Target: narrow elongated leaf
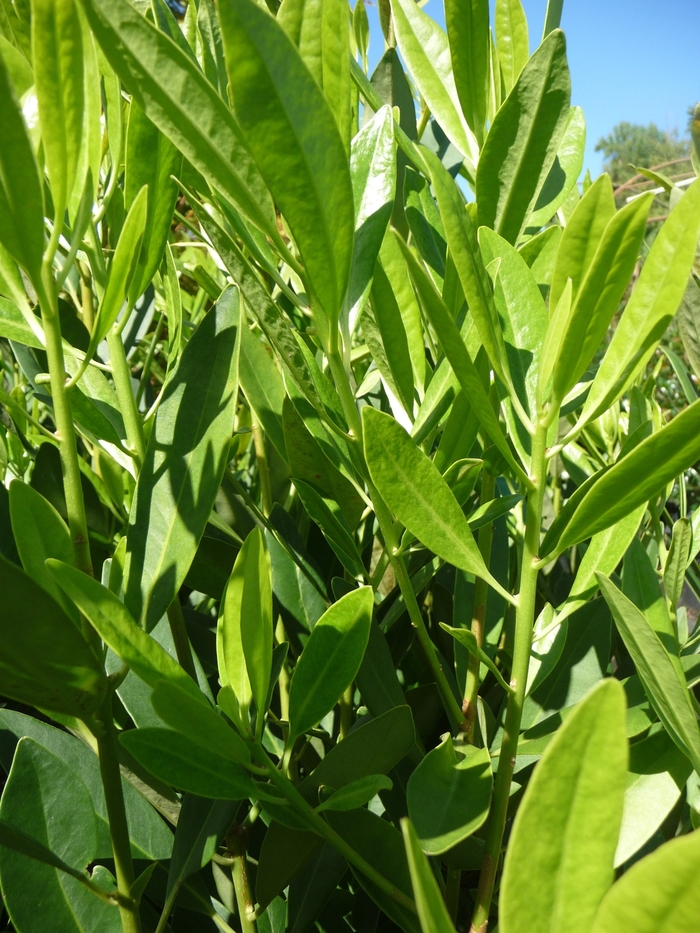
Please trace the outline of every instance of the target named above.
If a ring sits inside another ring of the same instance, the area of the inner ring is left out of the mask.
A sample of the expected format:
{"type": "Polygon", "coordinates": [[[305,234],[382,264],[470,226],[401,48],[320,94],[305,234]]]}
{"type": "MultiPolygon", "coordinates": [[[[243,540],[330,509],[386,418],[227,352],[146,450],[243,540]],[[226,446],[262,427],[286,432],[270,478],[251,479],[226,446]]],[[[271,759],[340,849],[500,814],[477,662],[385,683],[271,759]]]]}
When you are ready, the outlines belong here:
{"type": "Polygon", "coordinates": [[[438,24],[431,18],[412,0],[393,0],[392,9],[399,49],[425,101],[443,130],[453,144],[465,158],[472,175],[478,158],[478,147],[474,135],[463,116],[452,70],[448,37],[438,24]]]}
{"type": "Polygon", "coordinates": [[[552,528],[543,541],[540,553],[543,557],[556,549],[559,553],[564,549],[611,526],[646,502],[664,486],[694,463],[700,455],[700,400],[684,410],[662,429],[648,437],[598,478],[594,478],[591,484],[574,504],[569,518],[557,528],[552,528]]]}
{"type": "Polygon", "coordinates": [[[517,813],[506,856],[500,894],[499,927],[506,933],[544,929],[565,933],[587,933],[599,904],[613,880],[613,861],[622,814],[627,760],[624,691],[615,679],[605,679],[571,714],[547,748],[536,768],[517,813]]]}
{"type": "Polygon", "coordinates": [[[371,291],[371,303],[375,329],[366,314],[362,319],[363,333],[382,375],[394,389],[410,418],[413,412],[414,379],[409,344],[400,309],[390,282],[380,262],[375,265],[371,291]],[[380,344],[381,352],[371,344],[373,339],[380,344]],[[382,372],[382,359],[386,361],[386,371],[382,372]]]}
{"type": "Polygon", "coordinates": [[[470,0],[466,3],[449,0],[445,5],[445,17],[455,84],[464,118],[474,134],[479,145],[483,144],[488,108],[490,69],[489,7],[487,0],[470,0]]]}
{"type": "Polygon", "coordinates": [[[75,623],[43,589],[15,565],[0,556],[0,587],[3,593],[3,610],[0,614],[0,691],[6,696],[30,705],[84,719],[88,718],[102,702],[106,686],[106,679],[101,663],[75,623]]]}
{"type": "Polygon", "coordinates": [[[476,181],[479,224],[489,226],[514,245],[525,228],[553,164],[569,118],[570,78],[566,57],[566,45],[563,33],[555,29],[544,41],[525,66],[514,87],[493,121],[480,158],[476,181]]]}
{"type": "Polygon", "coordinates": [[[437,855],[447,851],[477,830],[487,818],[491,798],[492,780],[490,757],[487,749],[479,749],[469,745],[455,750],[451,737],[447,735],[438,747],[429,752],[411,775],[407,788],[408,811],[422,849],[428,854],[437,855]]]}
{"type": "Polygon", "coordinates": [[[352,141],[350,166],[355,208],[355,234],[349,284],[345,300],[345,312],[349,318],[349,328],[353,330],[357,315],[361,312],[371,288],[376,262],[393,208],[396,180],[396,158],[392,112],[388,106],[382,108],[359,132],[352,141]]]}
{"type": "Polygon", "coordinates": [[[633,660],[650,702],[673,740],[689,758],[696,770],[700,770],[700,731],[685,681],[679,675],[660,639],[644,616],[624,594],[607,577],[597,574],[599,585],[612,613],[621,636],[633,660]]]}
{"type": "Polygon", "coordinates": [[[674,524],[673,528],[671,545],[668,553],[663,578],[665,595],[670,605],[674,610],[682,592],[685,580],[685,571],[688,564],[692,543],[692,526],[690,520],[686,518],[681,518],[674,524]]]}
{"type": "Polygon", "coordinates": [[[362,587],[347,594],[331,606],[317,622],[295,668],[290,687],[289,704],[290,728],[289,747],[295,738],[314,726],[330,711],[357,674],[368,641],[373,602],[371,587],[362,587]]]}
{"type": "Polygon", "coordinates": [[[404,429],[391,417],[368,406],[363,411],[365,456],[372,479],[383,499],[399,521],[428,548],[450,563],[486,580],[501,593],[503,589],[488,571],[462,511],[449,487],[432,462],[413,441],[404,429]]]}
{"type": "Polygon", "coordinates": [[[455,628],[444,623],[440,623],[441,628],[448,632],[452,637],[466,648],[468,652],[479,659],[480,663],[484,664],[494,675],[501,686],[508,692],[512,692],[512,688],[504,680],[503,676],[489,656],[479,646],[475,635],[471,630],[463,628],[455,628]]]}
{"type": "Polygon", "coordinates": [[[243,326],[241,337],[240,375],[241,387],[251,408],[255,413],[267,436],[281,456],[286,460],[286,451],[282,421],[282,407],[285,394],[284,383],[274,360],[267,349],[251,332],[249,328],[243,326]]]}
{"type": "Polygon", "coordinates": [[[696,375],[700,374],[700,287],[696,278],[692,274],[689,278],[685,293],[678,312],[679,327],[685,350],[691,365],[696,375]]]}
{"type": "Polygon", "coordinates": [[[422,933],[454,933],[454,928],[434,874],[422,848],[416,832],[408,819],[404,818],[401,823],[414,896],[422,933]]]}
{"type": "Polygon", "coordinates": [[[351,265],[354,223],[353,198],[347,156],[334,118],[321,92],[286,33],[272,17],[251,0],[227,0],[218,6],[235,111],[263,175],[293,234],[317,298],[332,322],[336,322],[345,294],[351,265]]]}
{"type": "Polygon", "coordinates": [[[177,368],[164,389],[140,474],[130,515],[125,570],[125,602],[131,613],[150,630],[161,618],[184,580],[213,507],[227,458],[237,396],[239,341],[239,292],[235,287],[225,290],[214,309],[207,314],[183,352],[177,368]]]}
{"type": "Polygon", "coordinates": [[[664,844],[650,855],[633,865],[607,893],[595,918],[591,933],[656,933],[662,929],[665,933],[687,933],[697,922],[697,905],[700,894],[700,833],[695,832],[664,844]]]}
{"type": "MultiPolygon", "coordinates": [[[[510,93],[529,57],[529,40],[527,19],[520,0],[496,0],[495,20],[498,48],[498,61],[505,86],[506,93],[510,93]]],[[[498,82],[498,73],[495,78],[498,82]]]]}
{"type": "Polygon", "coordinates": [[[585,424],[604,410],[625,391],[648,360],[677,310],[685,291],[700,234],[700,185],[696,181],[686,192],[674,208],[655,239],[634,290],[617,327],[593,383],[578,424],[585,424]]]}
{"type": "Polygon", "coordinates": [[[125,197],[125,206],[130,209],[144,185],[148,185],[148,207],[143,234],[142,247],[129,292],[132,303],[140,296],[150,282],[162,259],[171,225],[178,191],[177,183],[170,176],[180,176],[183,157],[177,148],[148,118],[134,98],[130,105],[126,144],[125,197]]]}
{"type": "Polygon", "coordinates": [[[317,807],[317,811],[329,810],[338,811],[345,811],[357,809],[369,801],[382,790],[391,790],[393,783],[389,778],[383,775],[369,775],[351,782],[334,792],[317,807]]]}
{"type": "Polygon", "coordinates": [[[238,802],[218,800],[206,800],[196,796],[186,794],[183,798],[169,866],[167,895],[171,892],[174,886],[181,883],[190,875],[198,871],[210,862],[212,856],[225,834],[230,828],[239,806],[238,802]]]}
{"type": "Polygon", "coordinates": [[[123,733],[119,741],[148,771],[167,783],[193,794],[219,800],[239,800],[256,794],[252,782],[245,771],[234,764],[227,758],[197,744],[178,732],[159,728],[141,728],[123,733]]]}
{"type": "Polygon", "coordinates": [[[295,484],[305,508],[311,518],[320,527],[329,543],[345,568],[354,577],[360,579],[365,578],[365,571],[361,557],[354,542],[350,531],[340,511],[336,512],[331,508],[336,504],[330,500],[326,500],[310,485],[300,480],[295,480],[295,484]]]}
{"type": "Polygon", "coordinates": [[[0,55],[0,123],[4,129],[0,153],[0,243],[37,282],[40,271],[44,243],[43,200],[38,170],[18,101],[3,58],[0,55]]]}
{"type": "Polygon", "coordinates": [[[231,198],[252,221],[270,236],[277,235],[272,201],[238,126],[230,110],[193,61],[169,36],[154,27],[126,0],[85,0],[84,7],[92,30],[110,64],[128,91],[134,95],[146,115],[216,189],[231,198]]]}
{"type": "Polygon", "coordinates": [[[74,0],[34,0],[32,7],[32,43],[36,91],[42,138],[56,216],[55,223],[60,223],[76,181],[81,182],[77,172],[82,140],[85,98],[82,29],[74,0]]]}
{"type": "Polygon", "coordinates": [[[583,164],[586,135],[586,127],[584,115],[580,107],[571,107],[569,113],[569,118],[553,164],[546,178],[528,222],[531,231],[536,231],[552,218],[571,193],[578,180],[583,164]]]}

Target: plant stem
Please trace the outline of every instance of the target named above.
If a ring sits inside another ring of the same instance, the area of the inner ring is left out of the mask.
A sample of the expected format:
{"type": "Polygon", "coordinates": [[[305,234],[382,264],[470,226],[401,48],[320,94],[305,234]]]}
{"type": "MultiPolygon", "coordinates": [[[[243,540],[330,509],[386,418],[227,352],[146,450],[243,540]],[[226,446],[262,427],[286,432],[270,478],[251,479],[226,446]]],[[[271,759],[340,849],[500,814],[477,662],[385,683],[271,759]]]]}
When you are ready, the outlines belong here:
{"type": "Polygon", "coordinates": [[[197,676],[185,621],[178,595],[176,595],[167,610],[168,619],[179,664],[192,679],[197,683],[197,676]]]}
{"type": "Polygon", "coordinates": [[[255,909],[249,883],[245,856],[240,856],[233,859],[232,875],[242,933],[256,933],[256,924],[254,918],[255,909]]]}
{"type": "Polygon", "coordinates": [[[344,739],[349,732],[352,724],[352,716],[353,702],[354,684],[351,684],[343,694],[339,702],[340,710],[340,719],[339,740],[344,739]]]}
{"type": "Polygon", "coordinates": [[[69,395],[65,388],[66,376],[59,316],[54,285],[48,268],[44,269],[43,282],[34,283],[39,286],[38,293],[46,342],[46,350],[50,379],[51,392],[61,460],[68,522],[72,542],[75,567],[89,575],[93,573],[77,449],[76,438],[69,395]]]}
{"type": "MultiPolygon", "coordinates": [[[[463,711],[468,727],[466,735],[468,742],[473,743],[477,710],[477,703],[480,663],[478,657],[470,654],[466,681],[463,706],[463,711]]],[[[474,605],[471,629],[476,638],[478,646],[482,647],[485,631],[485,622],[489,585],[482,579],[477,576],[474,587],[474,605]]],[[[478,546],[487,569],[490,565],[491,551],[493,536],[493,524],[489,523],[479,528],[478,539],[478,546]]],[[[493,499],[495,488],[495,475],[486,469],[482,475],[480,501],[481,506],[493,499]]]]}
{"type": "Polygon", "coordinates": [[[508,697],[504,731],[486,835],[486,844],[470,933],[486,933],[492,896],[506,821],[510,789],[517,751],[531,649],[538,569],[535,565],[539,549],[543,500],[546,481],[546,426],[538,423],[532,440],[531,479],[534,488],[527,494],[526,525],[521,570],[519,600],[516,612],[515,633],[511,686],[514,692],[508,697]]]}
{"type": "Polygon", "coordinates": [[[115,329],[111,329],[106,337],[109,350],[115,389],[126,429],[127,438],[137,470],[142,465],[145,454],[145,442],[142,423],[137,409],[131,381],[131,371],[126,358],[125,348],[120,335],[115,329]]]}
{"type": "Polygon", "coordinates": [[[99,728],[93,730],[97,741],[100,770],[105,797],[111,837],[118,891],[122,898],[119,909],[124,933],[140,933],[141,927],[138,905],[132,899],[130,893],[134,880],[134,873],[130,845],[129,834],[121,782],[121,776],[118,758],[117,741],[112,714],[112,691],[110,690],[99,712],[99,728]]]}

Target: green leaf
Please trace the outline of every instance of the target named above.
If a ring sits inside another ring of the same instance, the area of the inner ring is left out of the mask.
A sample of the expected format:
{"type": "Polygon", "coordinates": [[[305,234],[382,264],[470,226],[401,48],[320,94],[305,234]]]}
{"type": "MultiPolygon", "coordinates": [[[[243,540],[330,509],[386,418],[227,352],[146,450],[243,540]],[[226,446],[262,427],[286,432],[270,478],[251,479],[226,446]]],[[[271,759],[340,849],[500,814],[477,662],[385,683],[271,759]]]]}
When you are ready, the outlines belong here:
{"type": "Polygon", "coordinates": [[[646,222],[652,195],[639,197],[612,216],[600,237],[598,247],[580,283],[562,342],[562,346],[553,371],[553,389],[556,400],[561,401],[582,376],[600,346],[627,287],[637,261],[646,229],[646,222]]]}
{"type": "Polygon", "coordinates": [[[354,329],[356,318],[363,308],[372,285],[376,262],[393,209],[396,183],[396,159],[392,110],[387,105],[375,114],[356,135],[351,144],[350,168],[355,208],[355,234],[351,269],[344,311],[348,316],[350,330],[354,329]]]}
{"type": "Polygon", "coordinates": [[[543,42],[527,63],[508,97],[494,119],[482,151],[476,177],[476,192],[480,225],[489,226],[514,246],[526,227],[554,162],[569,119],[570,81],[564,34],[556,29],[543,42]]]}
{"type": "Polygon", "coordinates": [[[465,745],[455,749],[450,735],[424,757],[409,779],[407,790],[408,812],[423,851],[430,855],[437,855],[446,852],[476,831],[487,819],[490,804],[493,780],[488,749],[465,745]]]}
{"type": "Polygon", "coordinates": [[[166,611],[184,580],[212,510],[228,455],[237,396],[239,341],[239,291],[234,286],[224,292],[214,308],[207,314],[188,343],[170,380],[163,391],[138,481],[130,514],[125,571],[125,603],[133,616],[151,630],[166,611]]]}
{"type": "Polygon", "coordinates": [[[241,335],[240,376],[240,384],[248,402],[272,444],[283,459],[287,459],[282,420],[282,408],[285,395],[284,383],[276,364],[269,351],[252,333],[248,327],[243,327],[241,335]]]}
{"type": "Polygon", "coordinates": [[[429,862],[423,852],[416,832],[408,819],[404,818],[401,823],[414,896],[422,933],[454,933],[454,927],[429,862]]]}
{"type": "Polygon", "coordinates": [[[347,571],[356,579],[365,579],[366,573],[361,558],[348,527],[341,512],[332,500],[323,498],[313,487],[302,481],[295,479],[295,485],[305,509],[310,517],[321,529],[328,542],[347,571]]]}
{"type": "Polygon", "coordinates": [[[608,579],[601,574],[597,574],[599,585],[613,615],[619,632],[631,656],[650,702],[671,737],[692,762],[695,769],[700,772],[700,731],[685,681],[678,673],[659,637],[640,610],[608,579]]]}
{"type": "Polygon", "coordinates": [[[54,928],[71,933],[89,933],[97,929],[110,933],[122,931],[119,911],[99,899],[72,875],[84,874],[97,853],[97,830],[92,802],[83,781],[55,755],[29,738],[23,738],[18,745],[0,806],[0,819],[13,830],[18,830],[48,850],[72,871],[68,875],[56,865],[47,864],[23,854],[0,847],[0,875],[6,907],[15,929],[22,933],[38,933],[46,928],[48,916],[54,928]],[[37,892],[42,892],[38,903],[37,892]]]}
{"type": "Polygon", "coordinates": [[[445,560],[487,581],[502,594],[502,588],[487,569],[464,515],[449,487],[432,462],[413,441],[404,429],[390,416],[366,405],[363,412],[364,447],[367,464],[373,481],[383,499],[399,521],[429,549],[445,560]]]}
{"type": "Polygon", "coordinates": [[[144,185],[148,185],[148,207],[143,234],[142,247],[129,292],[130,302],[134,303],[151,281],[162,259],[170,230],[179,187],[171,176],[177,176],[181,173],[182,156],[177,148],[148,118],[136,100],[130,103],[126,143],[124,194],[126,208],[131,209],[144,185]]]}
{"type": "Polygon", "coordinates": [[[572,505],[568,514],[562,510],[558,527],[552,526],[542,542],[540,556],[547,556],[555,550],[560,553],[565,549],[615,524],[657,494],[659,490],[694,463],[700,455],[700,400],[676,415],[672,421],[637,445],[633,450],[592,482],[572,505]]]}
{"type": "Polygon", "coordinates": [[[358,809],[368,802],[382,790],[391,790],[393,786],[392,780],[384,775],[369,775],[348,783],[343,787],[332,792],[331,796],[327,798],[316,808],[317,812],[330,810],[335,811],[346,811],[358,809]]]}
{"type": "Polygon", "coordinates": [[[19,104],[3,59],[0,56],[0,123],[3,128],[2,142],[0,149],[0,242],[4,247],[35,281],[39,280],[44,244],[44,214],[42,192],[37,166],[19,104]]]}
{"type": "Polygon", "coordinates": [[[689,560],[693,537],[691,521],[687,518],[680,518],[673,526],[671,545],[667,557],[663,575],[664,591],[669,604],[674,612],[682,592],[685,580],[685,573],[689,560]]]}
{"type": "Polygon", "coordinates": [[[463,116],[452,70],[448,37],[439,25],[410,0],[393,0],[392,5],[393,18],[400,52],[428,107],[452,143],[466,159],[469,173],[473,174],[478,155],[478,146],[474,135],[463,116]]]}
{"type": "Polygon", "coordinates": [[[505,860],[500,892],[499,927],[506,933],[544,929],[569,933],[588,933],[599,903],[614,880],[613,861],[622,813],[627,757],[624,692],[617,680],[607,678],[574,710],[548,746],[535,769],[517,813],[505,860]]]}
{"type": "Polygon", "coordinates": [[[683,669],[680,663],[678,640],[656,570],[655,559],[651,558],[641,541],[635,536],[624,556],[622,579],[622,592],[642,612],[668,652],[680,678],[684,679],[683,669]]]}
{"type": "Polygon", "coordinates": [[[123,225],[109,269],[107,284],[97,316],[91,341],[91,349],[96,347],[106,335],[116,320],[129,291],[130,285],[135,275],[147,221],[148,195],[148,186],[143,186],[132,203],[123,225]]]}
{"type": "Polygon", "coordinates": [[[0,35],[0,56],[3,60],[16,94],[20,98],[34,85],[33,69],[24,54],[3,35],[0,35]]]}
{"type": "MultiPolygon", "coordinates": [[[[496,0],[495,19],[498,47],[498,61],[505,88],[506,93],[510,93],[529,58],[529,40],[527,19],[520,0],[496,0]]],[[[496,69],[496,81],[499,80],[498,69],[496,69]]]]}
{"type": "Polygon", "coordinates": [[[333,328],[340,312],[348,281],[352,256],[354,223],[353,197],[347,156],[332,113],[319,88],[284,31],[269,14],[250,0],[227,0],[219,9],[234,108],[261,172],[288,223],[302,257],[312,287],[333,328]]]}
{"type": "Polygon", "coordinates": [[[475,635],[471,630],[463,628],[456,628],[441,622],[439,626],[449,633],[452,637],[466,648],[468,652],[479,659],[480,663],[484,664],[494,675],[496,679],[506,692],[513,693],[512,689],[504,680],[503,676],[489,656],[479,646],[475,635]]]}
{"type": "Polygon", "coordinates": [[[127,0],[85,0],[84,7],[92,30],[110,64],[128,91],[133,94],[146,115],[207,180],[219,191],[233,200],[252,221],[270,236],[277,235],[272,201],[234,118],[230,110],[193,61],[169,36],[157,29],[136,11],[127,0]]]}
{"type": "Polygon", "coordinates": [[[700,833],[694,832],[667,842],[650,855],[633,865],[610,890],[601,904],[590,933],[656,933],[662,929],[665,933],[686,933],[693,928],[697,918],[697,905],[700,894],[700,833]]]}
{"type": "Polygon", "coordinates": [[[183,798],[174,841],[168,874],[167,897],[176,884],[180,884],[190,875],[197,872],[211,861],[212,856],[226,833],[230,828],[239,806],[239,801],[207,800],[187,793],[183,798]]]}
{"type": "Polygon", "coordinates": [[[195,699],[191,692],[183,689],[173,681],[163,679],[157,683],[151,698],[154,708],[163,721],[173,729],[182,734],[197,746],[212,752],[236,764],[246,764],[250,758],[246,745],[240,737],[206,701],[202,702],[195,699]]]}
{"type": "Polygon", "coordinates": [[[255,795],[254,787],[246,772],[228,759],[193,741],[174,730],[155,728],[142,728],[125,732],[120,737],[120,742],[139,763],[155,776],[178,789],[200,796],[218,800],[240,800],[255,795]]]}
{"type": "Polygon", "coordinates": [[[361,319],[363,335],[367,342],[378,369],[404,407],[410,418],[413,413],[414,377],[408,341],[401,312],[389,280],[381,263],[376,262],[371,290],[371,309],[373,317],[366,310],[361,319]]]}
{"type": "Polygon", "coordinates": [[[479,146],[483,145],[488,109],[488,100],[490,88],[490,61],[489,6],[487,0],[470,0],[463,2],[449,0],[445,4],[445,17],[455,85],[464,118],[475,136],[479,146]]]}
{"type": "Polygon", "coordinates": [[[55,508],[41,495],[26,483],[16,480],[10,484],[9,500],[13,534],[24,571],[49,594],[78,625],[80,619],[75,607],[58,586],[45,565],[46,558],[55,558],[71,564],[73,560],[73,550],[69,529],[55,508]]]}
{"type": "Polygon", "coordinates": [[[585,119],[581,107],[570,108],[568,122],[559,146],[556,157],[542,188],[528,223],[531,231],[536,231],[552,219],[555,214],[571,193],[577,183],[583,164],[586,135],[585,119]]]}
{"type": "Polygon", "coordinates": [[[679,800],[693,767],[685,756],[663,730],[632,744],[630,748],[630,761],[624,801],[622,823],[615,858],[615,867],[622,865],[637,852],[659,829],[679,800]]]}
{"type": "Polygon", "coordinates": [[[3,611],[0,615],[0,691],[6,696],[30,705],[83,719],[89,718],[101,704],[106,686],[106,679],[100,662],[78,627],[43,589],[21,570],[0,556],[0,587],[3,593],[3,611]]]}
{"type": "Polygon", "coordinates": [[[674,208],[655,239],[630,299],[619,322],[593,383],[578,423],[585,424],[605,410],[629,387],[649,359],[683,299],[700,232],[700,185],[696,181],[686,191],[674,208]]]}
{"type": "Polygon", "coordinates": [[[85,616],[104,642],[130,667],[139,678],[153,688],[164,678],[172,680],[204,703],[204,698],[191,679],[180,666],[161,646],[157,641],[136,624],[123,603],[107,587],[68,564],[55,560],[47,560],[47,566],[53,577],[79,610],[85,616]]]}
{"type": "Polygon", "coordinates": [[[372,614],[373,596],[370,586],[351,591],[331,606],[317,622],[295,668],[290,687],[289,702],[290,733],[288,747],[292,745],[294,739],[316,725],[333,707],[357,674],[368,640],[372,614]]]}
{"type": "Polygon", "coordinates": [[[82,30],[77,8],[73,0],[32,0],[32,43],[36,92],[44,151],[49,176],[56,223],[60,224],[75,183],[83,184],[77,172],[83,135],[83,126],[85,99],[82,30]]]}
{"type": "Polygon", "coordinates": [[[700,374],[700,287],[696,278],[692,274],[689,278],[685,293],[678,311],[678,321],[680,331],[687,357],[696,375],[700,374]]]}

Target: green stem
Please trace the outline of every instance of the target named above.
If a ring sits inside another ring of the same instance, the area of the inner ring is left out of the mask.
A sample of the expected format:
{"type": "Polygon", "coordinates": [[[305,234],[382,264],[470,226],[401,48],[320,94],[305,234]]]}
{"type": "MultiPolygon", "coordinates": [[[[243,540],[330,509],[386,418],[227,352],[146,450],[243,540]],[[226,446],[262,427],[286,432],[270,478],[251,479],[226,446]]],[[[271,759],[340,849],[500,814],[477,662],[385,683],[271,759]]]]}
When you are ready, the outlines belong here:
{"type": "Polygon", "coordinates": [[[526,508],[526,525],[522,558],[519,599],[516,614],[511,686],[513,691],[508,698],[504,731],[490,812],[486,832],[486,844],[470,933],[486,933],[492,897],[506,820],[512,777],[516,759],[531,649],[538,571],[536,565],[539,550],[544,490],[546,483],[546,427],[538,423],[532,440],[531,480],[534,488],[528,493],[526,508]]]}
{"type": "Polygon", "coordinates": [[[145,454],[145,442],[142,423],[137,409],[131,381],[131,371],[126,358],[125,348],[120,335],[116,330],[110,329],[107,339],[115,389],[126,429],[127,438],[137,469],[142,465],[145,454]]]}
{"type": "Polygon", "coordinates": [[[94,731],[97,742],[100,771],[105,796],[115,867],[118,891],[121,896],[120,911],[124,933],[140,933],[141,927],[138,905],[132,899],[130,893],[134,880],[134,875],[129,836],[129,832],[123,796],[117,746],[117,739],[112,716],[112,693],[110,689],[99,713],[98,727],[94,731]]]}
{"type": "Polygon", "coordinates": [[[55,422],[59,444],[69,529],[71,536],[75,567],[89,575],[93,573],[76,440],[69,395],[65,389],[66,377],[59,316],[54,285],[50,275],[50,269],[44,268],[44,282],[36,282],[46,342],[46,349],[55,422]]]}
{"type": "Polygon", "coordinates": [[[292,806],[303,818],[315,832],[333,846],[345,859],[398,904],[411,913],[416,914],[416,907],[414,901],[397,888],[383,875],[374,868],[327,823],[320,815],[316,813],[285,775],[276,768],[261,745],[251,742],[250,747],[257,760],[265,767],[272,782],[277,785],[292,806]]]}
{"type": "Polygon", "coordinates": [[[192,679],[197,683],[197,676],[185,621],[178,595],[176,594],[167,611],[168,619],[179,664],[192,679]]]}
{"type": "MultiPolygon", "coordinates": [[[[476,721],[480,663],[478,657],[470,654],[464,695],[463,712],[468,725],[467,740],[471,743],[474,739],[474,727],[476,721]]],[[[476,638],[478,646],[482,646],[484,640],[486,611],[489,587],[485,580],[477,576],[474,587],[474,605],[471,629],[476,638]]],[[[479,528],[478,539],[478,547],[488,569],[490,563],[493,534],[493,524],[489,523],[479,528]]],[[[493,499],[495,490],[495,475],[486,469],[482,475],[480,499],[481,506],[493,499]]]]}
{"type": "Polygon", "coordinates": [[[256,925],[254,917],[255,909],[249,883],[245,856],[240,856],[233,859],[232,874],[241,929],[242,933],[256,933],[256,925]]]}
{"type": "Polygon", "coordinates": [[[136,399],[136,406],[140,403],[150,376],[151,367],[155,354],[157,343],[159,339],[162,326],[165,319],[165,313],[163,310],[159,317],[148,349],[140,379],[136,399]]]}
{"type": "Polygon", "coordinates": [[[340,740],[344,739],[349,732],[352,725],[352,716],[353,704],[354,684],[351,684],[343,694],[339,702],[340,708],[340,725],[339,736],[340,740]]]}

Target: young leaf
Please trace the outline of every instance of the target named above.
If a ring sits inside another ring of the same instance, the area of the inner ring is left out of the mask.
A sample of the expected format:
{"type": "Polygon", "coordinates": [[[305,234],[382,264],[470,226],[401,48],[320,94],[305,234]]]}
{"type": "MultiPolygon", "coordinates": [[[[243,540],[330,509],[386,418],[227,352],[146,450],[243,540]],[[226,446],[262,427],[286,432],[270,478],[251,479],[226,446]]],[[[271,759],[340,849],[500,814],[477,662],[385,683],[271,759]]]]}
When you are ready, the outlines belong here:
{"type": "Polygon", "coordinates": [[[487,569],[462,511],[447,484],[434,465],[404,430],[392,417],[367,406],[363,410],[363,420],[365,456],[372,479],[383,499],[399,521],[429,549],[451,563],[486,580],[500,592],[502,588],[487,569]]]}
{"type": "Polygon", "coordinates": [[[331,606],[317,622],[295,668],[290,687],[289,702],[290,732],[288,743],[289,748],[295,739],[314,726],[330,711],[357,674],[367,644],[372,615],[373,599],[371,587],[363,587],[352,591],[331,606]]]}
{"type": "Polygon", "coordinates": [[[441,622],[440,626],[452,636],[457,641],[465,647],[469,653],[478,658],[480,662],[486,666],[494,675],[496,679],[506,692],[512,692],[512,688],[506,683],[503,676],[489,656],[479,646],[475,635],[471,630],[463,628],[456,628],[441,622]]]}
{"type": "Polygon", "coordinates": [[[169,382],[164,389],[140,474],[130,514],[125,572],[125,603],[132,615],[150,630],[162,617],[182,584],[210,515],[225,466],[232,432],[237,393],[239,344],[239,293],[236,287],[225,290],[216,306],[206,315],[187,345],[169,382]]]}
{"type": "Polygon", "coordinates": [[[697,923],[697,905],[700,894],[700,833],[693,832],[680,838],[671,840],[631,867],[608,892],[601,904],[590,933],[656,933],[662,929],[665,933],[687,933],[697,923]]]}
{"type": "Polygon", "coordinates": [[[76,625],[44,590],[20,569],[0,555],[0,589],[3,593],[3,610],[0,614],[0,691],[6,696],[23,703],[87,720],[101,704],[106,687],[106,679],[102,665],[76,625]]]}
{"type": "Polygon", "coordinates": [[[570,80],[564,35],[560,30],[554,30],[543,42],[524,67],[514,87],[493,121],[481,154],[476,179],[479,224],[492,228],[514,246],[526,226],[554,161],[569,118],[570,80]]]}
{"type": "Polygon", "coordinates": [[[357,809],[361,807],[375,796],[382,790],[391,790],[393,785],[391,779],[384,775],[369,775],[351,782],[339,789],[334,791],[316,808],[317,812],[330,810],[337,811],[347,811],[357,809]]]}
{"type": "Polygon", "coordinates": [[[393,0],[392,9],[399,49],[428,107],[452,143],[466,159],[469,173],[473,174],[478,155],[478,146],[475,138],[463,116],[453,74],[447,35],[434,20],[425,13],[411,0],[393,0]]]}
{"type": "Polygon", "coordinates": [[[578,423],[585,424],[605,410],[627,389],[648,360],[677,310],[685,291],[700,232],[700,185],[696,182],[688,188],[674,208],[655,239],[634,290],[617,327],[593,383],[578,423]]]}
{"type": "Polygon", "coordinates": [[[403,318],[391,284],[381,263],[377,262],[374,269],[370,299],[373,318],[366,314],[362,317],[362,329],[378,368],[387,382],[394,390],[409,417],[413,415],[414,377],[409,346],[403,318]]]}
{"type": "MultiPolygon", "coordinates": [[[[191,57],[178,46],[169,35],[157,29],[126,0],[85,0],[84,9],[93,32],[110,64],[128,91],[134,95],[145,114],[215,188],[233,200],[252,221],[271,237],[277,235],[272,201],[230,109],[207,80],[191,57]]],[[[177,34],[183,35],[176,23],[177,34]]]]}
{"type": "Polygon", "coordinates": [[[693,537],[691,521],[687,518],[680,518],[673,526],[671,545],[667,557],[663,578],[665,594],[669,604],[674,611],[682,592],[685,580],[685,573],[689,560],[693,537]]]}
{"type": "MultiPolygon", "coordinates": [[[[498,62],[505,87],[506,94],[510,93],[529,58],[529,39],[527,19],[520,0],[496,0],[495,21],[498,46],[498,62]]],[[[496,68],[496,81],[499,81],[498,68],[496,68]]]]}
{"type": "Polygon", "coordinates": [[[422,933],[454,933],[454,927],[429,862],[422,850],[419,840],[409,819],[403,818],[401,824],[415,901],[422,933]]]}
{"type": "Polygon", "coordinates": [[[598,583],[614,617],[619,632],[633,660],[650,702],[671,737],[692,762],[695,769],[700,771],[700,731],[685,681],[679,675],[660,639],[645,617],[623,593],[608,579],[601,574],[597,574],[598,583]]]}
{"type": "Polygon", "coordinates": [[[487,749],[478,749],[473,746],[454,747],[451,737],[447,735],[440,744],[425,756],[411,775],[407,787],[407,801],[408,811],[422,850],[431,856],[446,852],[476,831],[485,821],[488,815],[493,783],[490,758],[487,749]]]}
{"type": "Polygon", "coordinates": [[[530,232],[536,231],[549,222],[561,206],[567,199],[576,185],[582,169],[586,137],[586,127],[584,115],[580,107],[575,106],[570,108],[568,121],[553,164],[545,180],[528,223],[530,232]]]}
{"type": "Polygon", "coordinates": [[[352,256],[354,221],[353,197],[347,156],[334,118],[322,93],[284,31],[268,13],[250,0],[227,0],[219,9],[234,108],[260,170],[291,229],[316,296],[334,329],[347,287],[352,256]]]}
{"type": "Polygon", "coordinates": [[[606,679],[573,711],[547,748],[536,768],[517,813],[505,860],[500,896],[499,926],[503,933],[516,933],[542,928],[570,933],[587,933],[602,897],[613,882],[613,861],[622,814],[627,762],[624,691],[617,680],[606,679]]]}
{"type": "Polygon", "coordinates": [[[228,758],[196,743],[177,731],[157,728],[141,728],[124,732],[120,737],[121,744],[152,774],[169,784],[189,793],[218,800],[239,800],[255,796],[255,790],[251,780],[245,771],[231,762],[228,758]]]}
{"type": "Polygon", "coordinates": [[[470,0],[463,2],[449,0],[445,4],[445,18],[455,85],[465,120],[474,134],[480,147],[483,143],[487,118],[490,70],[489,6],[487,0],[470,0]]]}

